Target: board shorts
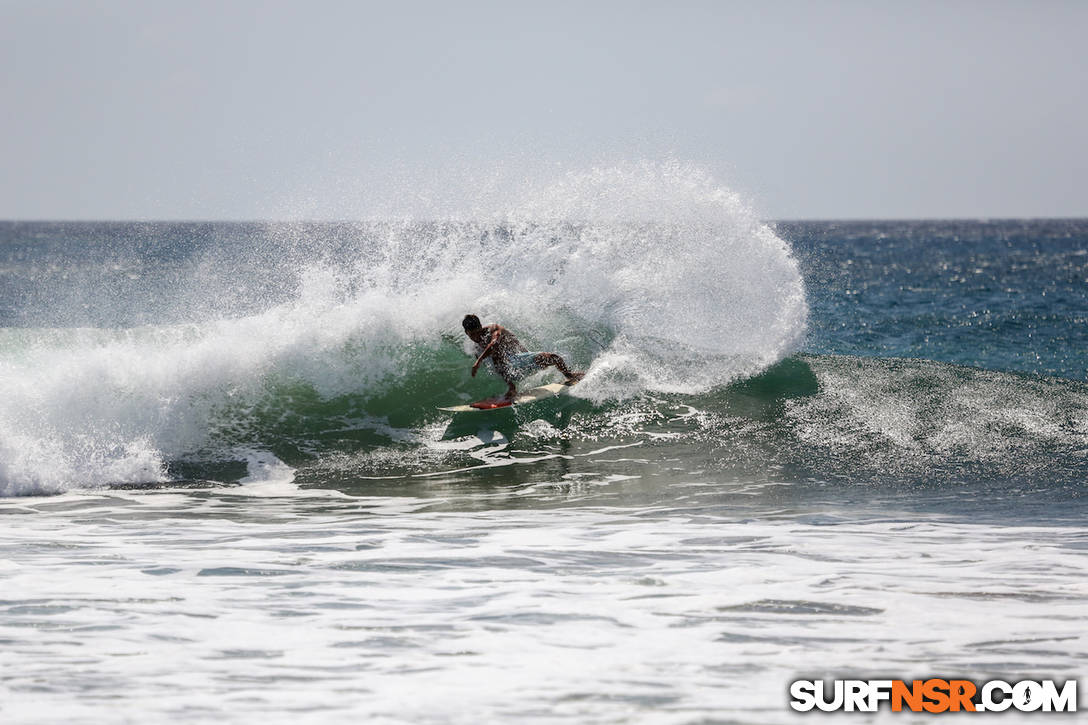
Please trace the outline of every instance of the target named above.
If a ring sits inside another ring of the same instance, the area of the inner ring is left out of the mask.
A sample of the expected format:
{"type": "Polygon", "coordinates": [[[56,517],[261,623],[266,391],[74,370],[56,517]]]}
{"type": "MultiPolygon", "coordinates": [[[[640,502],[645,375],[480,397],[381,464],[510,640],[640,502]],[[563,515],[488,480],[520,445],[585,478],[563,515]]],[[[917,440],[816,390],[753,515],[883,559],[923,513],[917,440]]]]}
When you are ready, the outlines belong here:
{"type": "Polygon", "coordinates": [[[499,376],[508,382],[517,382],[542,369],[535,359],[541,352],[520,352],[507,355],[502,363],[495,363],[495,369],[499,376]]]}

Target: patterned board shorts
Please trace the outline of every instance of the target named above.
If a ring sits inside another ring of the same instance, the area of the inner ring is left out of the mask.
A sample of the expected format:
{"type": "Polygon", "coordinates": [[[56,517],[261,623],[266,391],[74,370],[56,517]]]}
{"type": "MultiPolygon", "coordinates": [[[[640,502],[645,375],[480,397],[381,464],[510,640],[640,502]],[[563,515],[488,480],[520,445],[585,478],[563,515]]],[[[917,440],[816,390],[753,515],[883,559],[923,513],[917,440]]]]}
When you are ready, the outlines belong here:
{"type": "Polygon", "coordinates": [[[536,352],[522,352],[507,355],[502,363],[495,365],[496,372],[507,382],[517,382],[542,369],[536,361],[536,357],[542,353],[536,352]]]}

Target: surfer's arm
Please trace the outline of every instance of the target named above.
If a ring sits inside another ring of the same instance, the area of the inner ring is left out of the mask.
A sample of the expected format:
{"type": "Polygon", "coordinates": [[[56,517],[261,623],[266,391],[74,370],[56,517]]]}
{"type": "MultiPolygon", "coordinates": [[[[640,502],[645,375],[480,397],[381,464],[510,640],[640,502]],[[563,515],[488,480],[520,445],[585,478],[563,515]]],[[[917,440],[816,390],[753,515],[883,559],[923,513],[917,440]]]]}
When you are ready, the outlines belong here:
{"type": "Polygon", "coordinates": [[[500,338],[502,327],[496,327],[492,335],[491,341],[488,344],[480,354],[473,365],[471,374],[474,378],[478,368],[485,358],[491,354],[500,338]]]}

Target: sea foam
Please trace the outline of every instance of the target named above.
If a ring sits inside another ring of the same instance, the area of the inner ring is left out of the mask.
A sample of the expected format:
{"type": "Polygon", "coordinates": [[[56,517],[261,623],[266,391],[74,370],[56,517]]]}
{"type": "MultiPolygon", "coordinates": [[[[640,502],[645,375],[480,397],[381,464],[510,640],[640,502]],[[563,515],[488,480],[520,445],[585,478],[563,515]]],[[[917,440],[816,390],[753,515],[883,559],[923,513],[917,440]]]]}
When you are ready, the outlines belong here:
{"type": "MultiPolygon", "coordinates": [[[[252,424],[248,419],[273,384],[302,383],[321,397],[387,393],[408,376],[424,374],[451,340],[461,341],[459,318],[468,311],[515,330],[533,345],[560,351],[588,373],[577,394],[599,401],[653,392],[699,392],[757,372],[795,349],[804,335],[807,317],[803,280],[786,244],[733,192],[720,186],[702,169],[677,163],[644,163],[589,170],[525,192],[524,200],[510,209],[480,212],[441,222],[408,219],[357,223],[349,241],[293,237],[291,225],[270,226],[267,248],[248,257],[264,259],[291,287],[257,312],[232,306],[240,277],[220,273],[230,264],[197,263],[190,295],[177,301],[206,311],[194,322],[123,329],[6,329],[0,362],[5,394],[0,401],[0,495],[53,493],[75,487],[168,480],[170,462],[196,455],[229,455],[235,445],[220,445],[219,432],[252,424]]],[[[208,259],[246,255],[225,242],[208,259]]],[[[405,399],[405,405],[432,410],[433,404],[405,399]]]]}

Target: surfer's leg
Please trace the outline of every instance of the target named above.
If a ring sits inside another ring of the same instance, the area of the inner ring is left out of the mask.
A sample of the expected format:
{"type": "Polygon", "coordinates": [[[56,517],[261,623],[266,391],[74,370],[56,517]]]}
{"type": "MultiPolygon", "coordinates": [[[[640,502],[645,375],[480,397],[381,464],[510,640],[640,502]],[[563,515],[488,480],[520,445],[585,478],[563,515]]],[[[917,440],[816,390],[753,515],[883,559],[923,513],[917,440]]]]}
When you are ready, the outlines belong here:
{"type": "Polygon", "coordinates": [[[512,401],[515,397],[517,392],[516,387],[517,378],[515,373],[511,370],[505,358],[494,365],[495,372],[508,384],[508,389],[505,398],[512,401]]]}
{"type": "Polygon", "coordinates": [[[584,377],[584,373],[571,371],[562,357],[554,353],[540,353],[536,358],[536,363],[542,368],[554,366],[566,377],[568,381],[576,381],[584,377]]]}

